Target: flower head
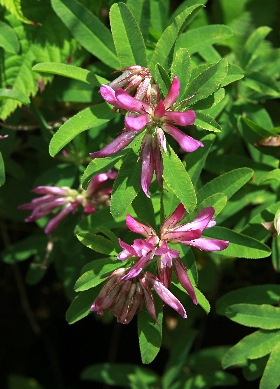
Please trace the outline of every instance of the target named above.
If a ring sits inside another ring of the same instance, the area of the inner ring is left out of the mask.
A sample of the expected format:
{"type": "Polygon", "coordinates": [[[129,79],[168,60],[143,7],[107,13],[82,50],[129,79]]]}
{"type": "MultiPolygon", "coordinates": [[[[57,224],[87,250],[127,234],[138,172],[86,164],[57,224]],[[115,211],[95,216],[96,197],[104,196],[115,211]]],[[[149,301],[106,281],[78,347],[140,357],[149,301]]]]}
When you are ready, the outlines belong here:
{"type": "Polygon", "coordinates": [[[19,206],[18,208],[24,210],[32,210],[31,215],[24,220],[27,222],[32,222],[49,214],[57,209],[63,207],[48,223],[44,230],[47,234],[52,232],[65,217],[70,213],[75,213],[78,206],[83,206],[84,210],[84,214],[89,214],[95,212],[100,205],[109,205],[109,201],[112,190],[111,186],[105,188],[104,184],[107,180],[111,180],[115,178],[117,173],[112,171],[108,171],[110,172],[98,174],[92,178],[88,186],[87,190],[75,190],[68,187],[48,186],[39,186],[31,190],[35,193],[43,196],[35,198],[30,202],[19,206]]]}
{"type": "Polygon", "coordinates": [[[138,275],[147,266],[153,261],[157,261],[159,281],[169,290],[172,276],[172,267],[174,267],[177,278],[192,299],[196,305],[197,301],[193,286],[188,276],[187,271],[182,261],[179,257],[180,252],[169,247],[169,243],[177,243],[197,248],[208,251],[219,251],[225,249],[230,242],[222,240],[201,237],[204,230],[215,226],[214,213],[215,211],[213,207],[208,207],[199,212],[193,222],[177,225],[182,219],[185,213],[185,207],[180,203],[173,213],[161,224],[159,236],[152,227],[143,224],[135,220],[131,215],[127,215],[126,220],[127,227],[132,231],[141,234],[146,239],[136,239],[132,245],[129,245],[124,242],[120,241],[120,245],[124,249],[118,256],[119,259],[127,259],[128,257],[138,255],[138,260],[124,277],[124,279],[129,279],[138,275]],[[146,248],[140,253],[136,248],[141,246],[146,248]]]}
{"type": "Polygon", "coordinates": [[[155,304],[153,295],[151,289],[152,286],[164,303],[176,310],[183,318],[187,317],[184,308],[177,298],[161,283],[159,279],[149,272],[142,273],[136,278],[125,280],[124,277],[129,269],[121,268],[116,270],[111,274],[92,305],[91,310],[103,315],[104,310],[107,309],[117,317],[117,321],[124,324],[128,324],[137,313],[142,309],[143,301],[145,301],[146,308],[153,319],[157,322],[155,304]]]}
{"type": "Polygon", "coordinates": [[[195,151],[199,147],[203,147],[202,143],[187,135],[177,128],[176,125],[183,126],[193,125],[196,116],[194,111],[190,110],[182,112],[175,111],[174,104],[179,96],[180,82],[175,75],[167,95],[164,100],[159,99],[158,89],[156,85],[151,85],[147,92],[146,98],[148,102],[133,97],[128,93],[122,89],[114,89],[107,85],[102,85],[100,91],[104,99],[118,109],[128,111],[128,115],[125,118],[125,127],[123,133],[111,143],[99,151],[90,154],[92,158],[103,158],[118,152],[131,143],[134,138],[140,133],[145,130],[146,132],[141,145],[142,166],[141,181],[142,188],[147,197],[149,197],[148,191],[155,171],[158,183],[162,187],[162,181],[163,165],[161,153],[167,151],[166,145],[165,132],[172,136],[179,144],[182,149],[187,152],[195,151]]]}

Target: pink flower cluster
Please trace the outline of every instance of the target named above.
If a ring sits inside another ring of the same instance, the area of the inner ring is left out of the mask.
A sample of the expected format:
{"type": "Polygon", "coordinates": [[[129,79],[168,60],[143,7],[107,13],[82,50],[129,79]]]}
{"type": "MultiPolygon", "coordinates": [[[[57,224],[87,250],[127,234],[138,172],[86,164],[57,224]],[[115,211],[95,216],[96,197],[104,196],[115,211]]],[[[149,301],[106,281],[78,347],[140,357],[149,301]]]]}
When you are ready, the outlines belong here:
{"type": "Polygon", "coordinates": [[[55,210],[63,207],[48,223],[44,230],[47,234],[51,233],[66,216],[70,213],[74,213],[79,206],[83,206],[84,214],[90,214],[96,211],[99,206],[102,205],[108,206],[110,203],[110,197],[112,190],[112,186],[105,186],[103,185],[106,181],[115,179],[117,173],[114,171],[109,171],[106,173],[102,173],[98,174],[92,178],[88,186],[87,190],[75,190],[68,187],[46,186],[39,186],[33,189],[33,192],[42,196],[34,199],[30,202],[19,206],[18,208],[22,210],[32,210],[31,215],[24,220],[27,222],[32,222],[49,214],[55,210]]]}
{"type": "Polygon", "coordinates": [[[99,151],[89,154],[93,158],[101,158],[109,156],[123,149],[131,143],[137,135],[145,131],[141,146],[142,165],[141,180],[142,188],[147,197],[150,197],[148,192],[154,173],[161,188],[162,186],[163,164],[161,152],[167,152],[165,133],[171,135],[185,152],[190,152],[194,151],[199,147],[203,147],[202,143],[187,135],[176,127],[176,125],[185,126],[193,125],[196,117],[195,112],[192,110],[181,112],[176,111],[176,102],[178,98],[180,90],[180,83],[177,77],[174,77],[167,95],[164,99],[160,99],[160,95],[158,87],[155,83],[151,83],[152,79],[146,68],[142,68],[138,66],[132,66],[125,69],[123,75],[108,85],[101,85],[100,92],[105,101],[113,105],[115,110],[119,109],[123,113],[129,112],[125,118],[125,126],[121,135],[114,140],[99,151]],[[124,91],[123,86],[126,86],[124,91]]]}
{"type": "Polygon", "coordinates": [[[168,244],[177,243],[208,251],[219,251],[228,247],[228,241],[207,238],[203,238],[202,234],[205,229],[215,226],[214,207],[208,207],[199,212],[193,222],[177,225],[183,219],[185,212],[184,206],[180,203],[173,213],[161,224],[159,236],[152,227],[142,224],[128,214],[126,218],[127,227],[133,232],[141,234],[146,239],[135,239],[131,246],[119,239],[119,243],[123,250],[118,256],[118,260],[133,260],[133,265],[129,268],[123,268],[116,271],[109,277],[90,309],[102,315],[106,308],[114,314],[119,322],[127,324],[141,308],[144,300],[150,315],[156,320],[156,312],[151,287],[155,290],[164,303],[176,310],[183,318],[187,317],[185,310],[181,303],[169,290],[171,282],[173,265],[178,280],[191,298],[194,304],[198,304],[194,288],[187,273],[187,270],[179,256],[179,251],[170,248],[168,244]],[[158,277],[149,272],[143,270],[153,263],[157,263],[158,277]]]}

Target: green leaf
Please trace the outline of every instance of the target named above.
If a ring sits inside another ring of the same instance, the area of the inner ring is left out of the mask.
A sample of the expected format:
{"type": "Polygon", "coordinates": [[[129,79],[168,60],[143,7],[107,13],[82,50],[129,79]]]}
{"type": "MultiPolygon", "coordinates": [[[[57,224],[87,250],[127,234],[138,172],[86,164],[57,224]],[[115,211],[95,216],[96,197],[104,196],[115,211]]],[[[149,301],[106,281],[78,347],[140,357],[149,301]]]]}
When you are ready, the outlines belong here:
{"type": "Polygon", "coordinates": [[[157,63],[158,77],[157,82],[160,89],[163,94],[163,95],[167,95],[168,92],[170,87],[171,83],[168,73],[161,65],[157,63]]]}
{"type": "Polygon", "coordinates": [[[189,53],[187,49],[181,48],[176,52],[175,57],[172,63],[171,68],[171,76],[172,80],[175,75],[179,78],[180,84],[180,88],[179,101],[181,100],[181,96],[184,96],[186,90],[189,82],[191,73],[190,62],[190,57],[189,53]]]}
{"type": "Polygon", "coordinates": [[[244,77],[244,73],[242,69],[238,66],[234,64],[228,63],[228,70],[227,74],[223,80],[221,86],[223,87],[227,85],[243,78],[244,77]]]}
{"type": "Polygon", "coordinates": [[[143,191],[140,191],[136,198],[132,201],[132,206],[137,216],[139,221],[145,224],[147,224],[156,229],[155,213],[151,199],[146,196],[143,191]]]}
{"type": "Polygon", "coordinates": [[[164,181],[168,187],[168,190],[171,190],[180,200],[183,204],[187,212],[191,212],[195,208],[196,202],[196,198],[194,188],[189,176],[187,172],[182,163],[171,147],[169,147],[168,153],[162,153],[164,168],[163,175],[164,181]]]}
{"type": "Polygon", "coordinates": [[[101,236],[89,232],[87,233],[86,233],[81,232],[76,235],[79,241],[87,247],[93,250],[104,254],[111,255],[116,255],[118,252],[116,246],[112,241],[101,236]]]}
{"type": "Polygon", "coordinates": [[[19,389],[17,388],[24,389],[44,389],[43,386],[42,386],[33,378],[25,377],[17,374],[15,375],[9,375],[8,378],[8,384],[7,388],[10,389],[19,389]]]}
{"type": "Polygon", "coordinates": [[[144,41],[146,41],[148,37],[149,33],[150,21],[150,1],[148,0],[138,0],[136,3],[135,0],[127,0],[126,4],[130,10],[140,28],[144,41]]]}
{"type": "Polygon", "coordinates": [[[197,127],[216,132],[220,132],[221,131],[221,127],[220,126],[213,118],[206,114],[200,112],[196,112],[196,117],[195,124],[197,127]]]}
{"type": "Polygon", "coordinates": [[[227,74],[227,70],[228,66],[226,60],[221,60],[215,64],[210,66],[191,81],[183,97],[185,99],[189,97],[195,95],[190,101],[190,106],[194,104],[195,102],[206,98],[218,90],[222,82],[227,74]]]}
{"type": "Polygon", "coordinates": [[[210,311],[211,307],[209,301],[207,299],[200,290],[196,287],[194,287],[196,296],[197,297],[198,305],[200,305],[203,310],[208,314],[210,311]]]}
{"type": "Polygon", "coordinates": [[[127,209],[137,195],[141,188],[140,180],[141,168],[141,164],[138,160],[138,157],[134,151],[130,150],[131,151],[127,154],[121,167],[119,170],[118,175],[114,182],[112,195],[111,202],[111,212],[114,217],[118,217],[125,213],[127,209]]]}
{"type": "Polygon", "coordinates": [[[264,371],[263,375],[260,382],[260,389],[275,389],[279,388],[280,376],[280,368],[279,370],[280,362],[280,343],[279,343],[275,345],[275,346],[272,350],[264,371]]]}
{"type": "Polygon", "coordinates": [[[99,19],[81,4],[74,0],[51,0],[52,5],[54,10],[73,35],[82,46],[105,64],[114,69],[118,69],[120,65],[117,57],[115,53],[115,49],[111,33],[99,19]]]}
{"type": "Polygon", "coordinates": [[[7,24],[1,21],[0,22],[0,47],[1,47],[6,51],[16,54],[18,53],[20,47],[19,44],[18,38],[14,30],[7,24]]]}
{"type": "Polygon", "coordinates": [[[17,19],[18,20],[24,23],[31,24],[35,24],[37,23],[33,22],[25,17],[22,11],[21,4],[21,0],[0,0],[0,5],[1,5],[7,8],[17,19]]]}
{"type": "Polygon", "coordinates": [[[69,324],[73,324],[78,321],[85,317],[91,313],[90,308],[92,304],[97,296],[99,292],[99,291],[95,289],[91,289],[82,292],[73,300],[66,313],[66,319],[68,323],[69,324]]]}
{"type": "Polygon", "coordinates": [[[280,235],[278,235],[272,239],[272,262],[274,270],[279,273],[280,271],[280,235]]]}
{"type": "Polygon", "coordinates": [[[122,150],[115,154],[114,155],[103,158],[96,158],[91,161],[85,170],[83,175],[81,179],[81,183],[82,183],[84,189],[86,189],[88,184],[93,177],[97,174],[104,172],[106,172],[113,166],[123,157],[130,151],[130,148],[125,148],[127,149],[122,150]]]}
{"type": "Polygon", "coordinates": [[[101,364],[97,364],[90,366],[83,370],[81,377],[82,380],[87,380],[104,383],[108,385],[118,386],[125,387],[130,387],[130,376],[143,375],[144,382],[148,384],[158,384],[158,376],[151,370],[147,368],[141,367],[138,365],[119,363],[103,363],[101,364]]]}
{"type": "Polygon", "coordinates": [[[228,26],[224,25],[207,25],[209,26],[204,26],[192,29],[191,29],[180,36],[177,43],[177,48],[184,48],[188,49],[190,55],[199,52],[208,47],[220,41],[232,36],[232,31],[228,26]]]}
{"type": "Polygon", "coordinates": [[[51,156],[55,156],[60,150],[79,134],[84,131],[89,129],[97,127],[109,121],[113,118],[113,114],[110,106],[106,103],[103,103],[87,108],[80,112],[75,115],[62,125],[52,138],[49,147],[49,151],[51,156]]]}
{"type": "Polygon", "coordinates": [[[274,134],[260,126],[256,123],[248,118],[242,117],[241,120],[262,139],[265,138],[270,137],[268,136],[274,135],[274,134]]]}
{"type": "Polygon", "coordinates": [[[76,66],[59,63],[39,63],[32,67],[33,71],[44,73],[54,74],[66,77],[87,83],[94,86],[98,86],[108,83],[108,80],[104,79],[104,78],[94,74],[94,73],[86,69],[81,68],[76,66]]]}
{"type": "Polygon", "coordinates": [[[246,168],[239,168],[241,169],[236,169],[226,173],[216,178],[209,182],[200,189],[197,193],[198,204],[207,198],[216,193],[223,193],[228,199],[244,185],[248,182],[253,175],[253,170],[246,168]]]}
{"type": "MultiPolygon", "coordinates": [[[[34,96],[39,88],[44,86],[47,82],[52,79],[52,76],[43,76],[31,70],[34,62],[65,62],[67,58],[75,52],[76,44],[72,39],[70,34],[52,10],[49,2],[39,2],[36,0],[29,0],[25,5],[25,10],[34,20],[38,21],[43,25],[23,25],[11,14],[6,17],[10,24],[17,34],[21,49],[19,54],[4,52],[4,66],[1,70],[2,74],[0,88],[10,88],[15,91],[21,92],[26,96],[34,96]]],[[[0,109],[0,117],[5,120],[17,107],[21,105],[21,101],[13,99],[5,99],[2,103],[0,109]]]]}
{"type": "Polygon", "coordinates": [[[193,17],[204,5],[196,4],[186,9],[177,16],[172,24],[166,28],[157,43],[153,54],[152,58],[148,67],[157,74],[156,68],[157,62],[163,67],[168,70],[171,63],[175,44],[178,37],[193,17]]]}
{"type": "Polygon", "coordinates": [[[122,261],[120,261],[116,258],[112,259],[113,258],[107,258],[105,259],[98,259],[86,265],[87,271],[79,277],[75,284],[74,288],[76,292],[84,291],[94,287],[105,281],[112,272],[117,269],[124,266],[122,261]]]}
{"type": "Polygon", "coordinates": [[[204,99],[198,101],[192,105],[192,109],[196,111],[205,110],[215,106],[223,100],[225,96],[225,92],[224,88],[221,88],[219,89],[211,95],[204,99]]]}
{"type": "Polygon", "coordinates": [[[253,32],[245,43],[239,59],[242,66],[242,67],[246,69],[249,65],[251,60],[254,59],[255,54],[257,49],[260,45],[261,43],[269,33],[272,29],[269,27],[263,26],[258,28],[253,32]]]}
{"type": "Polygon", "coordinates": [[[154,360],[160,349],[162,340],[162,321],[163,317],[162,308],[162,301],[156,296],[155,300],[157,313],[157,320],[160,325],[158,325],[150,315],[145,310],[141,310],[138,315],[138,331],[139,341],[141,356],[142,363],[145,364],[151,363],[154,360]]]}
{"type": "Polygon", "coordinates": [[[0,153],[0,186],[2,186],[5,182],[5,167],[4,162],[1,151],[0,153]]]}
{"type": "Polygon", "coordinates": [[[189,175],[194,185],[196,183],[205,164],[206,159],[211,149],[213,143],[216,137],[215,134],[208,134],[200,140],[204,145],[204,147],[199,147],[198,149],[193,152],[188,154],[186,158],[186,167],[189,175]]]}
{"type": "Polygon", "coordinates": [[[273,307],[269,305],[265,304],[261,305],[251,304],[236,304],[229,306],[226,310],[225,315],[233,321],[246,326],[251,327],[255,327],[263,329],[275,329],[280,328],[280,312],[278,307],[273,307]]]}
{"type": "Polygon", "coordinates": [[[18,101],[26,105],[28,105],[30,104],[30,100],[23,92],[15,90],[16,89],[0,89],[0,100],[7,99],[13,99],[18,101]]]}
{"type": "Polygon", "coordinates": [[[259,180],[258,179],[258,184],[268,183],[266,182],[268,181],[275,180],[280,181],[280,169],[275,169],[271,171],[266,173],[265,175],[261,176],[259,180]]]}
{"type": "Polygon", "coordinates": [[[110,12],[110,21],[113,38],[121,69],[132,65],[139,65],[145,67],[147,66],[146,52],[143,37],[136,21],[126,4],[120,2],[112,5],[110,12]]]}
{"type": "Polygon", "coordinates": [[[191,330],[188,332],[188,336],[183,339],[179,336],[173,336],[172,341],[172,346],[170,349],[170,355],[167,363],[165,367],[165,371],[162,380],[163,385],[163,389],[168,389],[172,387],[172,383],[177,379],[180,374],[185,362],[187,357],[194,342],[197,331],[191,330]]]}
{"type": "Polygon", "coordinates": [[[225,355],[222,361],[222,365],[224,369],[235,364],[242,365],[246,364],[247,359],[254,359],[262,357],[270,353],[273,349],[280,341],[280,330],[274,330],[270,331],[266,330],[259,330],[245,337],[229,350],[225,355]]]}
{"type": "Polygon", "coordinates": [[[274,98],[279,98],[280,96],[280,91],[279,84],[274,79],[270,77],[265,74],[258,72],[251,72],[244,77],[243,83],[249,88],[263,95],[274,98]]]}
{"type": "Polygon", "coordinates": [[[229,246],[225,249],[219,252],[219,255],[240,258],[253,258],[255,259],[260,258],[264,258],[270,255],[271,251],[269,247],[257,240],[253,238],[234,231],[228,229],[223,227],[215,227],[205,230],[204,236],[212,238],[215,238],[229,241],[230,242],[229,246]]]}
{"type": "Polygon", "coordinates": [[[277,304],[280,298],[280,285],[267,284],[265,285],[260,285],[247,287],[234,290],[222,296],[216,303],[216,309],[217,313],[221,315],[225,315],[226,308],[234,304],[248,303],[249,304],[277,304]]]}
{"type": "Polygon", "coordinates": [[[248,360],[248,364],[247,365],[243,367],[242,371],[245,379],[249,381],[252,381],[262,376],[265,367],[268,359],[268,355],[261,358],[252,360],[248,360]]]}

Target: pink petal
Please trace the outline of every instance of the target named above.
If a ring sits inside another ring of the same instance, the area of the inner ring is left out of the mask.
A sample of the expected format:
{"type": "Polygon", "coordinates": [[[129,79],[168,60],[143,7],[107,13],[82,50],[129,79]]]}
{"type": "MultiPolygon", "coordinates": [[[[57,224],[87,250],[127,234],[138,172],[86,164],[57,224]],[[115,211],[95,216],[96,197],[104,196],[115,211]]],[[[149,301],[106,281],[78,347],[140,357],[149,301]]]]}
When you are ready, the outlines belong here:
{"type": "Polygon", "coordinates": [[[195,151],[198,147],[204,147],[204,146],[200,141],[196,140],[189,136],[185,134],[177,128],[165,122],[164,126],[164,130],[172,136],[178,143],[183,150],[187,152],[191,152],[195,151]]]}
{"type": "Polygon", "coordinates": [[[180,82],[177,77],[178,76],[174,76],[174,77],[167,95],[164,100],[164,105],[166,109],[170,108],[175,102],[177,99],[179,95],[180,89],[180,82]]]}
{"type": "Polygon", "coordinates": [[[180,203],[172,214],[165,220],[161,226],[160,231],[165,231],[163,230],[169,229],[174,226],[179,222],[181,221],[184,215],[185,211],[185,209],[182,203],[180,203]]]}
{"type": "Polygon", "coordinates": [[[180,302],[154,275],[148,272],[146,272],[145,276],[148,281],[153,287],[156,292],[162,300],[165,303],[175,310],[184,318],[188,317],[187,316],[184,308],[180,302]]]}
{"type": "Polygon", "coordinates": [[[120,260],[125,260],[131,257],[132,256],[137,256],[137,254],[133,247],[130,245],[124,242],[119,238],[118,240],[120,245],[124,250],[118,254],[117,258],[120,260]]]}
{"type": "Polygon", "coordinates": [[[61,221],[63,219],[71,212],[75,211],[76,207],[71,203],[69,203],[48,223],[44,231],[47,234],[51,233],[58,225],[61,221]]]}
{"type": "Polygon", "coordinates": [[[69,192],[70,188],[65,188],[53,186],[39,186],[35,188],[31,191],[37,194],[49,194],[63,196],[64,196],[70,193],[69,192]]]}
{"type": "MultiPolygon", "coordinates": [[[[201,211],[200,211],[196,217],[193,222],[187,223],[182,225],[176,226],[173,228],[172,232],[177,232],[181,231],[188,232],[186,231],[200,230],[202,234],[202,232],[209,224],[213,219],[214,212],[215,212],[214,208],[210,206],[205,208],[201,211]]],[[[192,238],[190,239],[184,239],[187,240],[191,240],[196,238],[192,238]]]]}
{"type": "Polygon", "coordinates": [[[133,131],[139,131],[143,129],[151,120],[148,114],[147,115],[146,113],[139,116],[129,116],[125,117],[125,126],[128,130],[133,131]]]}
{"type": "Polygon", "coordinates": [[[191,241],[193,240],[201,237],[202,231],[200,230],[176,231],[178,230],[172,229],[171,229],[162,234],[161,235],[161,239],[168,240],[169,242],[176,243],[180,243],[185,244],[182,242],[187,241],[191,241]]]}
{"type": "Polygon", "coordinates": [[[165,119],[168,121],[178,125],[183,126],[193,125],[196,118],[196,115],[194,111],[190,110],[188,111],[182,112],[170,111],[166,111],[164,115],[165,119]]]}
{"type": "Polygon", "coordinates": [[[157,128],[156,131],[157,138],[160,149],[164,151],[166,154],[167,150],[166,143],[166,138],[164,133],[162,129],[161,128],[157,128]]]}
{"type": "Polygon", "coordinates": [[[91,196],[99,189],[103,182],[106,182],[109,178],[110,180],[110,174],[106,173],[100,173],[96,175],[90,180],[90,181],[87,188],[87,194],[86,192],[87,197],[91,196]]]}
{"type": "Polygon", "coordinates": [[[123,281],[128,280],[137,276],[142,272],[145,267],[149,264],[152,259],[154,255],[154,253],[153,252],[149,252],[147,255],[143,256],[139,259],[137,261],[131,268],[128,273],[124,276],[122,278],[123,281]]]}
{"type": "Polygon", "coordinates": [[[162,188],[163,165],[162,157],[160,147],[159,147],[157,138],[153,137],[152,140],[152,153],[151,158],[152,156],[152,162],[153,168],[155,172],[158,184],[162,188]]]}
{"type": "Polygon", "coordinates": [[[160,118],[164,116],[166,112],[164,104],[162,100],[160,100],[157,106],[154,111],[154,115],[156,118],[160,118]]]}
{"type": "Polygon", "coordinates": [[[115,93],[116,98],[120,106],[128,111],[137,112],[141,114],[148,112],[152,109],[151,108],[148,104],[134,98],[122,89],[118,89],[115,93]]]}
{"type": "Polygon", "coordinates": [[[152,318],[156,321],[158,325],[160,325],[157,321],[155,303],[154,298],[152,292],[148,283],[145,278],[146,277],[139,277],[142,288],[142,289],[144,293],[145,304],[148,311],[148,312],[152,318]]]}
{"type": "Polygon", "coordinates": [[[112,88],[108,85],[103,84],[100,88],[99,92],[100,92],[104,100],[108,102],[110,104],[119,109],[123,107],[121,106],[116,98],[114,89],[112,88]]]}
{"type": "Polygon", "coordinates": [[[129,229],[133,232],[139,233],[147,238],[148,238],[153,235],[157,235],[156,234],[153,228],[147,226],[135,220],[131,215],[127,214],[126,217],[126,224],[129,229]]]}
{"type": "Polygon", "coordinates": [[[151,155],[151,138],[149,134],[146,134],[143,139],[142,144],[142,148],[141,152],[142,158],[141,183],[142,188],[147,197],[150,198],[149,194],[148,193],[149,187],[152,181],[154,169],[153,162],[151,155]]]}
{"type": "Polygon", "coordinates": [[[178,258],[174,260],[175,271],[178,279],[180,283],[187,292],[193,301],[193,303],[197,305],[197,299],[195,293],[194,288],[188,276],[187,271],[187,270],[184,265],[180,258],[178,258]]]}
{"type": "Polygon", "coordinates": [[[102,149],[96,152],[90,153],[91,158],[103,158],[114,154],[123,149],[133,141],[133,139],[139,134],[136,132],[128,131],[124,131],[123,133],[110,143],[107,145],[102,149]]]}
{"type": "Polygon", "coordinates": [[[181,244],[195,247],[201,250],[210,251],[220,251],[225,249],[228,247],[229,243],[228,241],[214,239],[206,238],[198,238],[200,239],[195,239],[191,241],[187,242],[188,241],[181,241],[181,244]]]}

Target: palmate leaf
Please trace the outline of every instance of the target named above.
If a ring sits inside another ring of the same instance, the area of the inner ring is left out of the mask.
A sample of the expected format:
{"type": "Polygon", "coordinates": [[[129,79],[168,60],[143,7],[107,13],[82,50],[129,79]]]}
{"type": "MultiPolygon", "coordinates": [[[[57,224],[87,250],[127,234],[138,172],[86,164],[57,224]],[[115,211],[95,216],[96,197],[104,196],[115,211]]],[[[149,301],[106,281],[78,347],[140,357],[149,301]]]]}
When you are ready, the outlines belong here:
{"type": "MultiPolygon", "coordinates": [[[[24,25],[20,22],[11,14],[5,17],[14,30],[18,37],[21,48],[20,55],[4,52],[4,60],[5,66],[3,70],[1,89],[8,87],[29,97],[35,95],[40,86],[42,87],[47,81],[52,79],[52,76],[43,76],[31,70],[34,62],[65,62],[66,58],[73,54],[73,50],[76,46],[69,33],[51,9],[49,2],[38,2],[35,0],[30,0],[26,4],[25,8],[31,18],[38,21],[43,25],[24,25]],[[55,30],[52,26],[56,26],[55,30]]],[[[20,105],[23,104],[19,101],[14,99],[6,99],[1,102],[0,109],[0,116],[3,120],[20,105]]]]}

